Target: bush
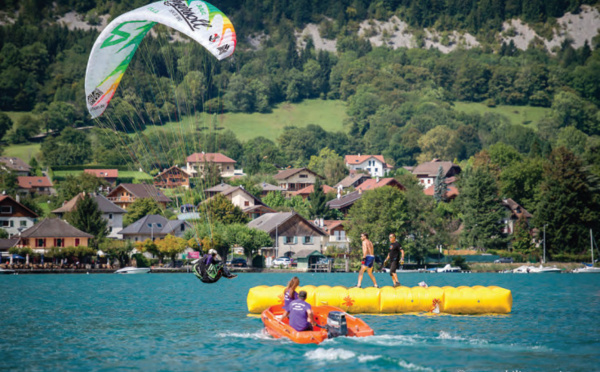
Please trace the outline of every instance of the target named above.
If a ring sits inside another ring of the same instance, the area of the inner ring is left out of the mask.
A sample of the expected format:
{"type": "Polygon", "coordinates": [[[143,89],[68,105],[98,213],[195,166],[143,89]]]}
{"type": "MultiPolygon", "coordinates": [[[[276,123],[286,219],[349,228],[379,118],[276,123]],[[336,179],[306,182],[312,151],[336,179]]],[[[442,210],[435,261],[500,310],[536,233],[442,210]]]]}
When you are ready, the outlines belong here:
{"type": "Polygon", "coordinates": [[[461,268],[461,270],[470,270],[470,268],[468,264],[467,263],[465,258],[461,256],[455,256],[452,261],[452,265],[455,266],[457,266],[461,268]]]}
{"type": "Polygon", "coordinates": [[[137,263],[137,267],[150,267],[151,265],[151,260],[149,259],[141,253],[137,253],[132,256],[136,261],[137,263]]]}
{"type": "Polygon", "coordinates": [[[256,255],[252,260],[252,267],[259,268],[264,268],[265,266],[265,261],[264,256],[260,255],[256,255]]]}

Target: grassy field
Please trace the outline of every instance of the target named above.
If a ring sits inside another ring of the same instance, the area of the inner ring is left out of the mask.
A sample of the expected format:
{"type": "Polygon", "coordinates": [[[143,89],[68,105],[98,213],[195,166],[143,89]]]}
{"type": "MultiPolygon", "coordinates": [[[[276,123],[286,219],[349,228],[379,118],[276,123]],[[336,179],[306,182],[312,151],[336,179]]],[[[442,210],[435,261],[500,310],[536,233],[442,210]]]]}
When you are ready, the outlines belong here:
{"type": "Polygon", "coordinates": [[[537,129],[537,123],[550,112],[550,108],[526,106],[511,106],[499,105],[495,107],[489,107],[482,103],[466,102],[454,102],[454,109],[457,111],[461,111],[467,113],[478,113],[482,115],[485,113],[495,113],[503,115],[509,119],[514,124],[518,124],[530,126],[534,129],[537,129]]]}
{"type": "Polygon", "coordinates": [[[4,113],[8,115],[11,120],[15,123],[22,117],[26,115],[30,115],[35,116],[37,115],[34,115],[30,112],[18,112],[8,111],[4,111],[4,113]]]}
{"type": "Polygon", "coordinates": [[[3,152],[3,156],[17,157],[28,163],[30,159],[40,151],[40,144],[38,143],[33,144],[29,144],[19,145],[11,145],[6,147],[3,152]]]}
{"type": "MultiPolygon", "coordinates": [[[[309,124],[316,124],[328,131],[344,131],[343,122],[346,117],[346,110],[345,103],[341,101],[323,100],[306,100],[298,104],[282,104],[276,107],[272,113],[266,114],[255,113],[251,114],[239,113],[228,113],[217,115],[218,129],[229,129],[233,131],[239,140],[244,141],[257,137],[262,136],[275,141],[283,131],[284,127],[289,126],[305,127],[309,124]]],[[[151,132],[163,128],[173,130],[179,125],[185,130],[190,129],[193,118],[186,118],[180,122],[172,122],[160,127],[148,127],[147,132],[151,132]]],[[[212,115],[202,115],[197,118],[207,127],[212,127],[212,115]]]]}
{"type": "MultiPolygon", "coordinates": [[[[134,171],[119,171],[119,178],[123,177],[124,178],[133,178],[139,181],[144,180],[153,180],[153,177],[144,172],[134,171]]],[[[68,171],[53,171],[54,177],[66,177],[67,175],[71,175],[76,176],[83,172],[82,170],[70,170],[68,171]]]]}

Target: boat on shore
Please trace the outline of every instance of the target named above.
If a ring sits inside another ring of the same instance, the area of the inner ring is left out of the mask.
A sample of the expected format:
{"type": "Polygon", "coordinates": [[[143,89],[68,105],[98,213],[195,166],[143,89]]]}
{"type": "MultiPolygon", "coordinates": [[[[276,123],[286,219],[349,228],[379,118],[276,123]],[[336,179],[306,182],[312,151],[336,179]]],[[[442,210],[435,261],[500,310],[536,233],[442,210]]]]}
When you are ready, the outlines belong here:
{"type": "Polygon", "coordinates": [[[113,273],[118,274],[144,274],[149,273],[151,269],[150,268],[126,267],[118,270],[113,273]]]}
{"type": "Polygon", "coordinates": [[[524,265],[517,268],[512,271],[514,273],[530,273],[534,274],[545,273],[560,273],[563,271],[562,270],[554,266],[555,267],[544,267],[541,263],[539,267],[533,266],[524,265]]]}
{"type": "Polygon", "coordinates": [[[594,267],[594,239],[592,229],[590,229],[590,234],[591,256],[591,264],[589,264],[583,263],[584,267],[575,269],[571,272],[576,273],[600,273],[600,267],[594,267]]]}
{"type": "Polygon", "coordinates": [[[0,268],[0,275],[3,274],[13,274],[16,272],[13,270],[0,268]]]}
{"type": "Polygon", "coordinates": [[[311,343],[318,344],[322,342],[326,339],[342,336],[353,337],[365,337],[374,335],[374,331],[362,320],[351,315],[336,307],[327,305],[319,306],[311,306],[317,326],[313,331],[297,331],[289,325],[289,319],[281,319],[284,313],[282,304],[270,307],[262,312],[261,318],[265,326],[266,331],[275,338],[287,338],[294,342],[302,344],[307,344],[311,343]]]}

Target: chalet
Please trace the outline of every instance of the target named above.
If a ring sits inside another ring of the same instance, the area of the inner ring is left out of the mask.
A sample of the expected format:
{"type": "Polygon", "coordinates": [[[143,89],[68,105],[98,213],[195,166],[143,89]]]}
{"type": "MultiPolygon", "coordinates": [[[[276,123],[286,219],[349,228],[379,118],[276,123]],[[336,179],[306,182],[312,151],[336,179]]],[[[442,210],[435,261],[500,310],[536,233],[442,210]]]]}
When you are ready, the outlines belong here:
{"type": "MultiPolygon", "coordinates": [[[[449,177],[444,180],[445,190],[443,198],[448,201],[456,198],[460,194],[457,187],[454,184],[457,178],[453,177],[449,177]]],[[[424,194],[433,197],[435,193],[435,184],[431,185],[423,190],[424,194]]]]}
{"type": "Polygon", "coordinates": [[[236,161],[220,153],[203,153],[195,153],[187,157],[186,172],[193,177],[201,177],[203,176],[205,164],[215,165],[220,169],[221,177],[228,178],[238,174],[243,175],[242,171],[236,172],[235,167],[236,161]]]}
{"type": "MultiPolygon", "coordinates": [[[[127,211],[119,207],[101,194],[92,193],[91,196],[95,200],[102,215],[102,218],[107,221],[108,237],[118,239],[123,238],[118,233],[123,227],[123,216],[127,211]]],[[[84,197],[85,193],[80,193],[70,200],[63,203],[63,206],[51,212],[63,220],[65,214],[71,212],[76,209],[77,203],[84,197]]]]}
{"type": "Polygon", "coordinates": [[[167,197],[153,185],[145,184],[126,184],[120,184],[107,195],[107,199],[115,204],[119,207],[126,210],[135,200],[145,198],[153,198],[161,207],[166,208],[167,203],[172,201],[167,197]]]}
{"type": "Polygon", "coordinates": [[[26,176],[17,177],[19,187],[18,192],[19,194],[40,195],[51,195],[53,192],[53,185],[48,177],[26,176]]]}
{"type": "Polygon", "coordinates": [[[63,220],[56,218],[50,218],[42,221],[24,231],[20,235],[20,240],[18,244],[19,247],[28,247],[39,253],[43,253],[48,249],[54,247],[85,246],[87,247],[90,239],[94,237],[93,235],[86,233],[72,226],[63,220]]]}
{"type": "Polygon", "coordinates": [[[31,167],[21,159],[16,157],[6,157],[2,156],[0,159],[0,165],[3,169],[11,171],[18,176],[28,176],[31,170],[31,167]]]}
{"type": "Polygon", "coordinates": [[[343,189],[351,188],[355,188],[367,180],[372,179],[369,175],[362,173],[355,172],[351,172],[349,175],[335,185],[333,187],[337,189],[341,187],[343,189]]]}
{"type": "Polygon", "coordinates": [[[284,192],[285,190],[284,188],[264,182],[256,185],[257,186],[261,189],[261,195],[260,193],[261,198],[266,196],[271,192],[284,192]]]}
{"type": "Polygon", "coordinates": [[[158,215],[147,215],[136,221],[119,232],[123,237],[123,239],[136,242],[139,241],[162,239],[168,234],[178,237],[183,237],[186,231],[192,229],[192,225],[186,221],[178,220],[169,220],[162,216],[158,215]]]}
{"type": "Polygon", "coordinates": [[[258,229],[269,233],[275,243],[272,254],[278,257],[285,255],[292,256],[302,250],[315,250],[322,252],[327,235],[324,231],[295,212],[282,212],[280,213],[267,213],[248,223],[248,227],[258,229]]]}
{"type": "Polygon", "coordinates": [[[154,177],[154,185],[158,188],[165,188],[170,189],[174,188],[181,187],[188,189],[190,188],[190,176],[187,172],[177,166],[173,166],[160,173],[154,177]]]}
{"type": "Polygon", "coordinates": [[[445,178],[453,177],[461,173],[461,169],[459,166],[448,161],[441,161],[437,159],[432,160],[434,161],[423,163],[413,168],[412,174],[415,175],[424,188],[426,188],[434,184],[435,178],[437,177],[440,166],[442,167],[442,173],[445,178]]]}
{"type": "MultiPolygon", "coordinates": [[[[233,205],[238,207],[247,215],[252,219],[257,218],[266,213],[271,213],[276,212],[265,204],[259,199],[246,190],[243,186],[231,187],[230,187],[221,192],[220,194],[227,198],[233,205]]],[[[203,203],[209,202],[210,198],[202,202],[203,203]]]]}
{"type": "Polygon", "coordinates": [[[221,183],[212,187],[205,189],[204,192],[207,198],[209,198],[221,193],[231,188],[233,188],[233,186],[223,182],[221,182],[221,183]]]}
{"type": "Polygon", "coordinates": [[[345,221],[337,220],[325,220],[321,222],[323,225],[322,229],[328,234],[328,238],[324,244],[328,247],[332,246],[336,248],[345,249],[349,249],[349,244],[350,242],[346,234],[344,226],[345,221]]]}
{"type": "Polygon", "coordinates": [[[346,167],[352,171],[364,171],[371,175],[371,177],[382,177],[386,175],[393,168],[386,163],[382,155],[363,155],[360,154],[356,155],[345,155],[345,161],[346,167]]]}
{"type": "MultiPolygon", "coordinates": [[[[314,185],[310,185],[302,189],[290,193],[289,192],[290,196],[294,196],[298,195],[302,197],[303,199],[307,199],[310,194],[314,191],[314,185]]],[[[332,193],[336,193],[336,189],[331,187],[327,185],[322,185],[322,189],[325,194],[332,193]]]]}
{"type": "Polygon", "coordinates": [[[323,177],[310,170],[306,168],[293,168],[280,171],[274,177],[277,181],[279,186],[283,188],[287,192],[297,191],[315,183],[317,177],[324,179],[323,177]]]}
{"type": "Polygon", "coordinates": [[[357,201],[363,196],[363,192],[386,186],[398,188],[400,190],[405,190],[405,187],[393,178],[385,178],[381,179],[377,178],[367,180],[357,187],[355,191],[342,195],[338,192],[338,197],[327,202],[330,209],[336,209],[341,211],[345,216],[354,204],[357,201]]]}
{"type": "Polygon", "coordinates": [[[91,174],[99,178],[103,179],[108,183],[113,186],[116,185],[117,180],[118,176],[118,169],[84,169],[84,173],[91,174]]]}
{"type": "Polygon", "coordinates": [[[7,232],[10,237],[18,235],[20,231],[22,231],[34,225],[38,215],[20,202],[7,195],[2,195],[0,198],[0,226],[7,232]]]}
{"type": "Polygon", "coordinates": [[[502,222],[505,226],[503,232],[507,234],[513,234],[516,221],[520,218],[525,218],[528,223],[533,216],[529,212],[511,198],[507,198],[502,200],[502,205],[506,208],[508,216],[503,219],[502,222]]]}

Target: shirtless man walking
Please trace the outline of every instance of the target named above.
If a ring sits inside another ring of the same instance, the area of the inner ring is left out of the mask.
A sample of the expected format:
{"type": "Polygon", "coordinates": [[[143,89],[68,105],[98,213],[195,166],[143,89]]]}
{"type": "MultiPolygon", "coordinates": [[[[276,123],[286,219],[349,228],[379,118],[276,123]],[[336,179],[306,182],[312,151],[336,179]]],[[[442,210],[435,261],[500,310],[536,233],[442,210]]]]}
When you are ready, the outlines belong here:
{"type": "Polygon", "coordinates": [[[375,258],[374,253],[374,248],[372,242],[368,238],[368,233],[362,233],[361,235],[363,255],[363,259],[361,267],[358,278],[358,283],[356,287],[360,288],[361,287],[363,275],[366,269],[368,274],[373,282],[375,288],[379,288],[375,279],[374,275],[372,274],[373,266],[375,258]]]}

